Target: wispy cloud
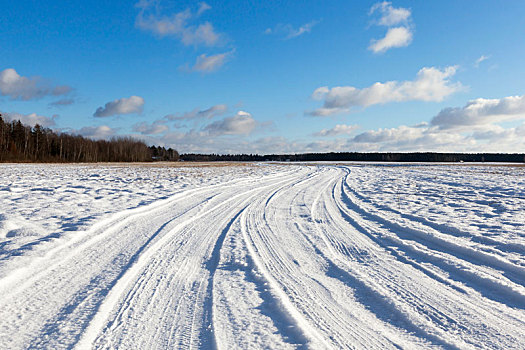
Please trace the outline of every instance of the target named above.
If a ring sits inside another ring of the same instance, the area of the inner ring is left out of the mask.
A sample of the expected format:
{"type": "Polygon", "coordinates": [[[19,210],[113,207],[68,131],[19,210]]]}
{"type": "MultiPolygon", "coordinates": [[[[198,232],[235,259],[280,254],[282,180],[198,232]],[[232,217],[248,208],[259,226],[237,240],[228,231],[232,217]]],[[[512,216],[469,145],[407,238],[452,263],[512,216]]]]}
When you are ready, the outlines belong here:
{"type": "Polygon", "coordinates": [[[489,59],[490,57],[491,56],[482,55],[475,61],[474,66],[476,68],[478,68],[481,63],[489,59]]]}
{"type": "Polygon", "coordinates": [[[330,129],[324,129],[318,132],[314,133],[314,136],[321,137],[328,137],[344,135],[348,135],[352,133],[357,129],[360,127],[356,125],[351,125],[339,124],[334,127],[330,129]]]}
{"type": "Polygon", "coordinates": [[[197,108],[192,111],[181,114],[171,114],[164,117],[169,120],[181,120],[210,119],[223,114],[228,110],[227,106],[223,104],[219,104],[203,110],[197,108]]]}
{"type": "Polygon", "coordinates": [[[65,98],[49,103],[49,106],[58,107],[71,105],[75,103],[75,99],[73,98],[65,98]]]}
{"type": "Polygon", "coordinates": [[[410,81],[388,81],[384,83],[377,82],[369,87],[361,89],[350,86],[332,87],[334,88],[322,87],[318,88],[312,93],[312,98],[318,100],[324,100],[324,106],[309,113],[314,116],[327,116],[335,114],[349,112],[352,107],[365,107],[392,102],[415,101],[441,101],[446,97],[462,89],[461,83],[450,80],[457,70],[457,66],[450,66],[441,70],[434,67],[426,67],[419,70],[415,79],[410,81]]]}
{"type": "Polygon", "coordinates": [[[160,15],[158,9],[153,2],[141,1],[135,5],[141,9],[136,19],[136,27],[143,30],[151,32],[161,37],[166,36],[173,36],[179,39],[185,45],[198,45],[213,46],[219,44],[222,35],[216,31],[211,23],[207,21],[196,23],[202,14],[212,8],[202,1],[196,11],[189,9],[170,15],[160,15]]]}
{"type": "Polygon", "coordinates": [[[272,28],[268,28],[265,30],[265,34],[271,34],[278,35],[282,36],[285,40],[296,38],[304,34],[311,32],[312,28],[320,22],[319,20],[315,20],[304,24],[296,28],[289,24],[279,24],[272,28]]]}
{"type": "Polygon", "coordinates": [[[199,7],[197,11],[196,15],[199,16],[206,11],[212,9],[212,7],[206,3],[205,2],[201,2],[200,4],[199,2],[199,7]]]}
{"type": "Polygon", "coordinates": [[[13,100],[33,100],[48,96],[60,96],[69,94],[73,89],[69,86],[64,85],[60,86],[52,86],[43,79],[39,77],[25,77],[18,74],[14,68],[8,68],[0,72],[0,94],[9,97],[13,100]]]}
{"type": "Polygon", "coordinates": [[[375,53],[383,53],[392,48],[406,47],[412,42],[413,36],[413,26],[411,23],[411,10],[409,9],[400,7],[396,8],[392,6],[391,2],[383,1],[372,6],[369,12],[370,17],[371,16],[379,13],[379,18],[373,21],[373,24],[389,27],[384,37],[380,39],[372,39],[368,48],[375,53]]]}
{"type": "Polygon", "coordinates": [[[145,102],[143,98],[138,96],[130,96],[132,97],[117,99],[106,103],[104,107],[100,107],[94,112],[94,117],[107,117],[117,115],[138,113],[142,112],[142,109],[145,102]]]}
{"type": "Polygon", "coordinates": [[[223,53],[209,56],[205,54],[198,56],[194,65],[191,70],[206,73],[210,73],[215,71],[222,67],[228,60],[232,56],[234,51],[223,53]]]}
{"type": "Polygon", "coordinates": [[[169,128],[165,123],[167,122],[164,120],[158,120],[151,123],[143,122],[135,124],[131,127],[134,132],[138,132],[144,135],[152,135],[161,134],[169,130],[169,128]]]}

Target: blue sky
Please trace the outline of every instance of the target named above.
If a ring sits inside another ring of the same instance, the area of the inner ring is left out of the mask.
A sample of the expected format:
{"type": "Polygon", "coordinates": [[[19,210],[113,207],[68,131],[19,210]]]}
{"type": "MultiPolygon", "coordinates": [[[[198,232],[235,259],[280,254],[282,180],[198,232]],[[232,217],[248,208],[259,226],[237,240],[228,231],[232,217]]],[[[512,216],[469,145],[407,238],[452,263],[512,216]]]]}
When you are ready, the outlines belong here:
{"type": "Polygon", "coordinates": [[[525,2],[519,1],[451,1],[314,1],[288,2],[271,0],[258,3],[230,1],[66,1],[3,1],[0,17],[1,48],[0,63],[0,112],[8,119],[20,119],[29,124],[39,123],[54,129],[96,138],[131,135],[152,144],[175,148],[181,152],[246,153],[356,151],[410,151],[525,152],[525,2]]]}

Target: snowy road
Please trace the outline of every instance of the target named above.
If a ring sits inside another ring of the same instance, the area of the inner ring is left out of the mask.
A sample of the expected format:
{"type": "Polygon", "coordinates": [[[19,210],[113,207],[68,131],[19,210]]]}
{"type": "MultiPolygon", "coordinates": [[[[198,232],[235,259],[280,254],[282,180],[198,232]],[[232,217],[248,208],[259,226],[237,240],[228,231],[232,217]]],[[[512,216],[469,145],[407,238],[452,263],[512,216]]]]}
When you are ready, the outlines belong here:
{"type": "MultiPolygon", "coordinates": [[[[34,213],[38,210],[29,206],[34,185],[20,186],[24,178],[14,178],[14,168],[1,168],[0,203],[5,213],[1,215],[0,258],[0,349],[49,348],[119,348],[124,349],[207,348],[310,348],[314,349],[367,348],[524,349],[525,343],[525,173],[522,168],[476,167],[370,166],[294,166],[263,165],[201,171],[205,180],[188,180],[188,184],[160,194],[126,207],[124,203],[141,196],[131,188],[129,198],[111,201],[116,209],[104,204],[104,215],[96,214],[96,201],[85,215],[93,220],[71,232],[49,227],[46,235],[16,234],[29,231],[14,227],[23,221],[12,206],[34,213]]],[[[57,184],[50,195],[39,200],[43,203],[59,202],[63,194],[57,184]]],[[[28,228],[38,224],[26,219],[28,228]]],[[[44,213],[34,221],[47,220],[44,213]]]]}

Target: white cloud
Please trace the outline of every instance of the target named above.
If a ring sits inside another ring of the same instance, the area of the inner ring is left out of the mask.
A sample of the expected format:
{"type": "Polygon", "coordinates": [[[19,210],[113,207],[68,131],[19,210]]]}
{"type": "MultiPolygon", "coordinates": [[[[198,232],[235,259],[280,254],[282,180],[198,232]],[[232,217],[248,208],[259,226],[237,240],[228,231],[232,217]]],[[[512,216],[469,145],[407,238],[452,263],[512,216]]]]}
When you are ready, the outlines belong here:
{"type": "Polygon", "coordinates": [[[115,115],[138,113],[141,113],[144,103],[144,98],[137,96],[132,96],[128,98],[115,99],[117,100],[106,103],[104,107],[99,107],[94,114],[95,117],[107,117],[115,115]]]}
{"type": "Polygon", "coordinates": [[[307,33],[310,33],[313,27],[319,23],[318,19],[313,21],[309,22],[302,25],[295,29],[291,24],[279,24],[272,28],[267,28],[264,33],[269,34],[282,35],[284,38],[286,40],[295,38],[307,33]]]}
{"type": "Polygon", "coordinates": [[[150,143],[176,149],[180,152],[213,153],[227,154],[248,153],[269,154],[273,153],[342,152],[356,151],[363,152],[492,152],[505,152],[514,153],[525,148],[525,124],[511,128],[506,128],[496,125],[488,125],[482,130],[464,132],[460,130],[443,130],[438,127],[422,123],[415,126],[404,126],[366,131],[349,138],[343,137],[313,141],[308,139],[290,140],[280,136],[268,136],[256,139],[249,139],[239,132],[239,128],[234,128],[236,132],[225,133],[231,135],[239,135],[235,137],[223,137],[223,130],[233,130],[229,127],[219,127],[213,130],[205,128],[198,131],[194,130],[187,132],[170,132],[159,135],[143,137],[150,143]],[[218,128],[222,132],[215,132],[218,128]]]}
{"type": "Polygon", "coordinates": [[[382,53],[386,51],[391,48],[395,48],[404,47],[408,46],[411,42],[413,36],[411,30],[406,27],[395,27],[393,28],[389,28],[384,38],[377,40],[372,40],[369,49],[375,53],[382,53]]]}
{"type": "Polygon", "coordinates": [[[475,61],[474,66],[476,68],[478,68],[481,62],[482,63],[484,61],[488,60],[491,57],[489,56],[482,55],[475,61]]]}
{"type": "Polygon", "coordinates": [[[14,100],[27,100],[38,99],[47,96],[56,96],[65,95],[71,92],[72,88],[68,86],[51,86],[38,77],[30,77],[30,78],[21,76],[11,67],[0,72],[0,94],[9,97],[14,100]]]}
{"type": "Polygon", "coordinates": [[[521,152],[525,149],[525,123],[515,127],[505,128],[497,124],[513,120],[525,120],[525,95],[507,97],[500,99],[478,99],[468,102],[463,108],[446,108],[433,118],[429,124],[422,123],[411,127],[402,125],[398,127],[365,131],[348,140],[348,147],[353,150],[360,151],[411,151],[454,152],[506,152],[510,153],[521,152]]]}
{"type": "Polygon", "coordinates": [[[339,124],[334,127],[330,129],[324,129],[314,134],[314,136],[326,137],[342,135],[348,135],[350,134],[357,129],[358,129],[358,125],[351,125],[339,124]]]}
{"type": "Polygon", "coordinates": [[[442,129],[470,129],[484,126],[495,123],[521,119],[525,119],[525,95],[521,96],[512,96],[499,99],[485,99],[481,98],[470,101],[463,107],[459,108],[446,108],[441,111],[431,120],[431,124],[442,129]]]}
{"type": "Polygon", "coordinates": [[[417,139],[422,137],[426,131],[425,129],[411,127],[405,126],[400,126],[396,128],[389,128],[385,129],[381,128],[377,130],[371,130],[367,131],[355,136],[352,140],[354,142],[367,143],[392,142],[397,142],[401,141],[408,142],[412,142],[417,139]]]}
{"type": "Polygon", "coordinates": [[[516,127],[506,129],[493,124],[492,128],[484,131],[477,131],[472,134],[472,137],[477,141],[485,141],[485,148],[493,152],[506,152],[511,153],[522,152],[525,148],[525,124],[522,124],[516,127]]]}
{"type": "Polygon", "coordinates": [[[434,67],[426,67],[421,69],[414,80],[410,81],[390,81],[383,83],[378,82],[367,88],[359,89],[351,86],[333,87],[334,88],[322,87],[318,88],[313,92],[312,97],[317,100],[324,100],[324,104],[322,108],[317,109],[309,114],[316,116],[326,116],[340,113],[349,112],[352,107],[366,107],[378,104],[383,104],[391,102],[398,102],[418,100],[419,101],[441,101],[446,97],[462,88],[462,84],[450,82],[450,78],[455,74],[457,67],[453,66],[449,66],[441,70],[434,67]]]}
{"type": "Polygon", "coordinates": [[[251,133],[255,128],[257,126],[257,122],[252,118],[251,114],[243,111],[239,111],[235,116],[225,118],[222,120],[214,122],[205,126],[203,130],[208,132],[213,135],[247,135],[251,133]]]}
{"type": "Polygon", "coordinates": [[[400,7],[395,9],[390,2],[385,1],[383,2],[374,4],[368,14],[372,15],[379,12],[380,16],[374,23],[378,25],[389,27],[388,31],[382,39],[372,39],[368,48],[375,53],[383,53],[392,48],[406,47],[412,42],[413,36],[413,25],[411,25],[411,12],[409,9],[400,7]]]}
{"type": "Polygon", "coordinates": [[[1,113],[4,120],[8,122],[20,120],[22,124],[28,125],[33,127],[37,124],[44,127],[50,127],[55,125],[55,119],[58,117],[55,115],[48,117],[35,114],[37,113],[26,114],[26,115],[18,113],[1,113]]]}
{"type": "Polygon", "coordinates": [[[224,64],[233,53],[232,51],[224,53],[208,56],[206,54],[202,54],[197,57],[195,65],[192,68],[193,71],[197,71],[207,73],[209,73],[217,70],[224,65],[224,64]]]}
{"type": "Polygon", "coordinates": [[[181,115],[174,114],[165,116],[167,120],[180,120],[203,119],[210,119],[216,116],[222,115],[227,111],[228,107],[223,104],[218,104],[220,105],[215,105],[207,109],[203,110],[196,109],[190,112],[187,112],[181,115]]]}
{"type": "Polygon", "coordinates": [[[475,141],[470,138],[458,133],[445,133],[433,128],[422,128],[403,126],[385,129],[371,130],[362,133],[349,140],[348,144],[351,149],[357,151],[410,152],[435,151],[450,152],[465,151],[476,145],[475,141]]]}
{"type": "Polygon", "coordinates": [[[117,130],[110,127],[106,125],[99,126],[93,126],[83,127],[78,130],[72,130],[72,133],[80,135],[86,137],[94,139],[109,139],[116,135],[117,130]]]}
{"type": "Polygon", "coordinates": [[[136,27],[143,30],[148,31],[160,36],[175,36],[185,45],[200,45],[213,46],[218,44],[221,38],[220,34],[216,32],[213,26],[210,22],[205,22],[197,24],[190,24],[190,22],[198,19],[202,13],[212,8],[207,4],[201,2],[198,9],[195,13],[188,9],[169,16],[158,15],[158,11],[153,11],[156,13],[151,13],[153,5],[152,3],[142,1],[135,5],[141,9],[136,19],[136,27]]]}
{"type": "Polygon", "coordinates": [[[401,8],[394,8],[390,2],[385,1],[383,2],[374,4],[369,11],[369,16],[376,12],[380,13],[380,17],[377,21],[377,24],[385,26],[393,26],[402,23],[407,23],[411,16],[411,12],[409,9],[400,7],[401,8]]]}
{"type": "Polygon", "coordinates": [[[169,130],[168,126],[164,124],[166,122],[163,120],[157,120],[150,124],[146,122],[137,123],[132,126],[132,130],[136,132],[138,132],[144,135],[151,135],[160,134],[165,132],[169,130]]]}
{"type": "Polygon", "coordinates": [[[443,130],[436,127],[419,128],[406,126],[400,126],[395,128],[371,130],[362,133],[348,140],[346,148],[353,151],[370,152],[467,152],[478,153],[483,152],[506,153],[515,153],[525,149],[525,123],[517,127],[505,128],[495,125],[488,125],[484,131],[464,132],[457,130],[443,130]]]}
{"type": "MultiPolygon", "coordinates": [[[[139,123],[134,126],[134,131],[142,134],[141,138],[152,144],[175,148],[180,152],[190,153],[194,152],[201,153],[260,153],[269,146],[272,149],[278,149],[277,144],[271,145],[261,141],[254,140],[250,137],[256,129],[262,130],[266,124],[258,122],[254,119],[250,113],[243,111],[239,111],[233,116],[185,131],[171,131],[167,129],[157,134],[150,133],[146,134],[145,132],[149,127],[154,128],[156,124],[164,125],[168,119],[169,120],[168,116],[151,124],[145,123],[139,123]]],[[[217,105],[204,110],[196,110],[181,116],[171,116],[171,120],[179,120],[184,119],[189,120],[193,119],[202,121],[224,113],[228,108],[224,105],[217,105]]]]}

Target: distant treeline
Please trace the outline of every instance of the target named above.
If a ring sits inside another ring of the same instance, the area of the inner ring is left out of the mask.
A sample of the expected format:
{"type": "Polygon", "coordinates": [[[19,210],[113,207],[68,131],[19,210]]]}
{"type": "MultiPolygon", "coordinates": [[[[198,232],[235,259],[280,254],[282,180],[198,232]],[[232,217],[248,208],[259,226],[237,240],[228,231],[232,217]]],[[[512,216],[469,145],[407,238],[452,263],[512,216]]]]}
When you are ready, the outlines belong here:
{"type": "Polygon", "coordinates": [[[338,162],[347,161],[406,162],[499,162],[520,163],[525,162],[525,154],[479,153],[475,154],[459,153],[434,153],[430,152],[412,153],[366,153],[350,152],[328,153],[282,154],[259,155],[255,154],[221,155],[217,154],[179,154],[175,149],[156,146],[147,146],[143,141],[139,141],[130,137],[119,137],[108,140],[94,140],[77,135],[56,132],[38,125],[31,127],[23,124],[19,121],[5,122],[0,115],[0,162],[136,162],[159,161],[204,161],[208,162],[217,161],[240,161],[244,162],[259,161],[300,161],[304,162],[315,161],[323,161],[338,162]]]}
{"type": "Polygon", "coordinates": [[[181,154],[180,159],[186,161],[286,161],[300,161],[304,162],[313,161],[329,161],[333,162],[346,161],[360,161],[365,162],[369,161],[384,162],[510,162],[514,163],[519,162],[525,162],[525,154],[475,153],[477,154],[459,153],[435,153],[431,152],[403,153],[369,153],[347,152],[341,152],[339,153],[311,153],[282,155],[278,154],[264,155],[245,154],[231,155],[205,154],[181,154]]]}
{"type": "Polygon", "coordinates": [[[0,115],[0,162],[141,162],[157,160],[174,161],[179,160],[179,155],[176,150],[153,146],[149,147],[143,142],[129,137],[118,137],[109,141],[103,140],[93,140],[77,135],[72,135],[64,133],[57,133],[48,128],[44,128],[37,124],[33,128],[23,124],[19,121],[5,122],[0,115]]]}

